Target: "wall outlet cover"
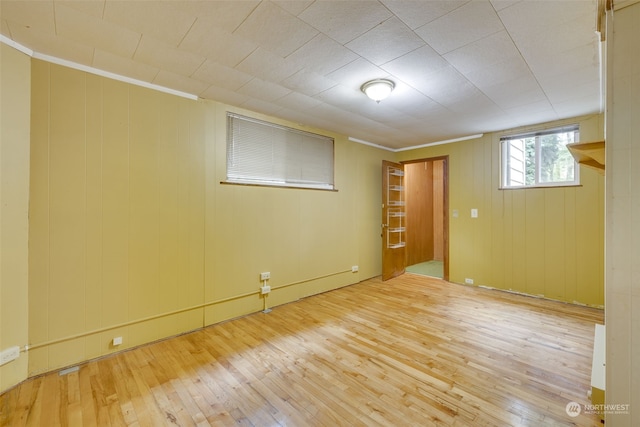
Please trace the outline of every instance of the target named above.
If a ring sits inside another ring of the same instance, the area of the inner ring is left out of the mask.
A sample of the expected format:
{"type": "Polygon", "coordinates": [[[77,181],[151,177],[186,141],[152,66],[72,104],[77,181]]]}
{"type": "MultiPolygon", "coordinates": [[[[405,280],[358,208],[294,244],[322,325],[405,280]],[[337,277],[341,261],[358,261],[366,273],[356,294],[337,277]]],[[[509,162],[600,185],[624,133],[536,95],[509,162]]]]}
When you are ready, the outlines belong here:
{"type": "Polygon", "coordinates": [[[20,356],[20,349],[17,345],[12,347],[8,348],[0,352],[0,366],[5,364],[16,359],[20,356]]]}

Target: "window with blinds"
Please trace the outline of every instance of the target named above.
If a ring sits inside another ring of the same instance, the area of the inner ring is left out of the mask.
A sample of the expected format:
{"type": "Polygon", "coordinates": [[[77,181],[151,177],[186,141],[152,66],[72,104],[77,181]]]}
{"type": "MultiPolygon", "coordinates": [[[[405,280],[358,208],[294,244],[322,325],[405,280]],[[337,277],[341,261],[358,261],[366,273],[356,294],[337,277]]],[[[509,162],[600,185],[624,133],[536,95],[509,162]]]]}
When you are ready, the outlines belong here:
{"type": "Polygon", "coordinates": [[[334,138],[311,133],[227,112],[227,182],[245,184],[308,188],[330,190],[334,190],[334,138]]]}
{"type": "Polygon", "coordinates": [[[579,169],[574,159],[565,145],[579,141],[579,131],[578,124],[536,132],[506,136],[500,139],[501,147],[502,179],[501,188],[520,188],[579,185],[579,169]]]}

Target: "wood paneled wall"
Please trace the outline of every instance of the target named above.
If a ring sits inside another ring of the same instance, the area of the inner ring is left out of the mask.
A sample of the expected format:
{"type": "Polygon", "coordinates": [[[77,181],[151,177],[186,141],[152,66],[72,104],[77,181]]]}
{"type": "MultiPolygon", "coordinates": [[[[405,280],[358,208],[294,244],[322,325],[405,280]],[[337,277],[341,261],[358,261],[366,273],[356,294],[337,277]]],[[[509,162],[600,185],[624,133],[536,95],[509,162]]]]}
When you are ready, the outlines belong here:
{"type": "Polygon", "coordinates": [[[432,182],[433,194],[433,232],[434,236],[433,243],[433,260],[444,261],[444,178],[444,160],[436,160],[431,162],[433,169],[433,178],[432,182]]]}
{"type": "Polygon", "coordinates": [[[434,259],[434,218],[433,165],[429,162],[405,164],[405,194],[406,198],[407,240],[406,248],[407,260],[407,266],[434,259]]]}
{"type": "MultiPolygon", "coordinates": [[[[29,235],[28,218],[29,199],[30,71],[30,57],[0,42],[0,351],[24,343],[28,340],[28,253],[29,235]]],[[[24,353],[19,358],[0,366],[0,393],[25,379],[27,375],[27,358],[24,353]]],[[[3,408],[0,404],[0,424],[3,424],[3,408]]]]}
{"type": "Polygon", "coordinates": [[[204,139],[200,130],[204,128],[203,106],[177,97],[34,60],[33,79],[30,233],[29,343],[35,347],[29,352],[30,373],[34,374],[119,350],[111,344],[111,337],[122,336],[126,347],[158,339],[202,326],[202,308],[37,348],[40,344],[201,304],[204,291],[204,139]]]}
{"type": "Polygon", "coordinates": [[[335,175],[338,192],[220,184],[226,179],[226,112],[231,111],[294,127],[298,125],[212,101],[186,99],[33,59],[31,86],[32,101],[31,116],[29,283],[28,338],[14,344],[31,345],[28,355],[30,376],[260,310],[356,282],[381,273],[380,216],[381,160],[393,160],[394,153],[350,141],[344,136],[317,129],[305,129],[335,137],[335,175]],[[271,271],[271,292],[266,299],[260,295],[259,273],[271,271]],[[114,348],[111,339],[122,335],[124,343],[114,348]]]}

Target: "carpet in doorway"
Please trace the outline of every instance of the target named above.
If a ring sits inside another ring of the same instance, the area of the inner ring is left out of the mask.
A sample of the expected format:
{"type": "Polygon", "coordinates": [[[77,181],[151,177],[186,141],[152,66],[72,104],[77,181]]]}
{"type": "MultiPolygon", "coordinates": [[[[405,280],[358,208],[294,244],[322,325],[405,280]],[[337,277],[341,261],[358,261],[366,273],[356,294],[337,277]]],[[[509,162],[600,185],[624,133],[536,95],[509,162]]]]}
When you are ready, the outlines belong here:
{"type": "Polygon", "coordinates": [[[428,261],[406,267],[406,272],[422,275],[439,278],[443,278],[443,262],[441,261],[431,260],[433,261],[428,261]]]}

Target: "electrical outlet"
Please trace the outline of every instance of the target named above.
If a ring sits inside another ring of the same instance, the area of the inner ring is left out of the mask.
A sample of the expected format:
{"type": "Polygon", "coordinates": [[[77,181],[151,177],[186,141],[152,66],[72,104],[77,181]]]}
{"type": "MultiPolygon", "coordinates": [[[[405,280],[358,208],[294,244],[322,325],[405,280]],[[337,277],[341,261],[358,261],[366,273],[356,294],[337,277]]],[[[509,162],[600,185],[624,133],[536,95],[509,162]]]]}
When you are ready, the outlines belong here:
{"type": "Polygon", "coordinates": [[[354,272],[354,273],[359,271],[359,267],[358,265],[354,265],[353,267],[352,265],[351,271],[354,272]]]}
{"type": "Polygon", "coordinates": [[[269,285],[265,285],[261,287],[261,294],[266,294],[270,293],[271,289],[269,285]]]}
{"type": "Polygon", "coordinates": [[[263,272],[261,273],[260,274],[260,280],[262,280],[262,281],[270,279],[270,272],[263,272]]]}
{"type": "Polygon", "coordinates": [[[474,280],[470,278],[465,278],[465,284],[469,284],[472,285],[474,284],[474,280]]]}
{"type": "Polygon", "coordinates": [[[13,346],[1,352],[0,353],[0,366],[5,364],[18,358],[20,354],[20,348],[17,346],[13,346]]]}

